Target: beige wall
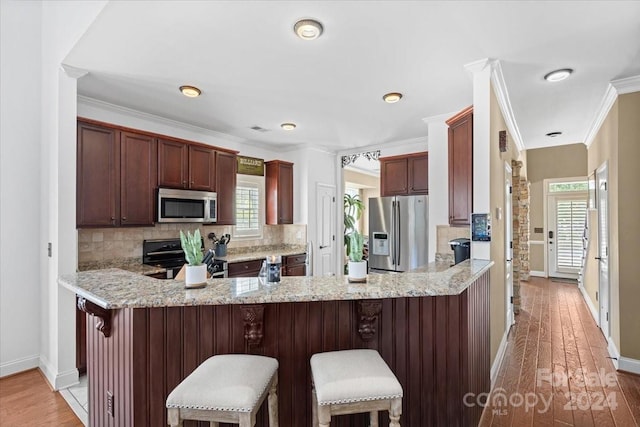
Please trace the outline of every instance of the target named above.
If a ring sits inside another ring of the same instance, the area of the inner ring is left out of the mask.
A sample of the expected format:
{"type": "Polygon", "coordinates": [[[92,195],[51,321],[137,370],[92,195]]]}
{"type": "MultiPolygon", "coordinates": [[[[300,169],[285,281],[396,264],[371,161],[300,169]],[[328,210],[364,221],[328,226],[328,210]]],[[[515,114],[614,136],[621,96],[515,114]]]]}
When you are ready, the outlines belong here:
{"type": "Polygon", "coordinates": [[[380,197],[380,179],[381,178],[346,169],[344,171],[344,179],[345,183],[353,183],[366,188],[360,188],[360,199],[364,202],[365,206],[362,216],[359,222],[359,228],[361,233],[368,235],[369,230],[368,223],[368,199],[374,197],[380,197]]]}
{"type": "MultiPolygon", "coordinates": [[[[544,194],[543,179],[584,176],[588,175],[587,164],[587,150],[584,144],[572,144],[561,146],[527,150],[528,179],[531,183],[530,192],[530,240],[538,241],[545,240],[545,230],[541,233],[534,233],[534,228],[544,228],[544,194]]],[[[531,270],[544,271],[544,263],[535,265],[531,263],[531,270]]]]}
{"type": "MultiPolygon", "coordinates": [[[[504,213],[501,220],[495,217],[496,208],[501,208],[504,212],[505,196],[505,162],[510,165],[512,160],[520,160],[526,163],[527,159],[519,153],[515,145],[511,141],[508,151],[500,154],[499,147],[499,131],[507,129],[506,125],[493,90],[492,89],[490,108],[490,203],[492,215],[492,225],[491,258],[495,263],[491,271],[491,293],[490,300],[491,312],[490,317],[491,333],[491,361],[495,359],[506,328],[506,296],[505,273],[505,228],[504,213]]],[[[509,136],[508,140],[513,141],[509,136]]]]}
{"type": "Polygon", "coordinates": [[[545,246],[541,244],[530,244],[530,270],[533,271],[540,272],[544,271],[544,258],[545,246]]]}

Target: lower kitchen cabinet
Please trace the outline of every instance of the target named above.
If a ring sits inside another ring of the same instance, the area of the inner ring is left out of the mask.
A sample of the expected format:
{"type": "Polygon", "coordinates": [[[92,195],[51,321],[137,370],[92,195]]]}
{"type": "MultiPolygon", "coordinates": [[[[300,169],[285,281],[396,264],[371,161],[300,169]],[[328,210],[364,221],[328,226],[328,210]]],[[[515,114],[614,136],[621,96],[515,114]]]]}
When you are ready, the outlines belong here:
{"type": "Polygon", "coordinates": [[[248,261],[229,263],[228,266],[228,278],[239,277],[258,277],[262,264],[263,260],[261,257],[261,259],[248,261]]]}
{"type": "Polygon", "coordinates": [[[289,255],[283,257],[283,265],[282,276],[306,276],[306,254],[297,254],[295,255],[289,255]]]}

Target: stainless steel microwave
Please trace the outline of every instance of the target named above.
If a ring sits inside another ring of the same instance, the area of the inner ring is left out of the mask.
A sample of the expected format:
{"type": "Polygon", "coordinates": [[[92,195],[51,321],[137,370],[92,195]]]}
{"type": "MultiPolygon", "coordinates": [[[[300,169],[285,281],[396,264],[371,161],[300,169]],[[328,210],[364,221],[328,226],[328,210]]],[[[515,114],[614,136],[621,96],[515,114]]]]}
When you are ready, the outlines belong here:
{"type": "Polygon", "coordinates": [[[159,188],[158,193],[158,223],[188,223],[192,222],[201,223],[213,223],[217,222],[217,194],[213,192],[186,190],[177,189],[159,188]]]}

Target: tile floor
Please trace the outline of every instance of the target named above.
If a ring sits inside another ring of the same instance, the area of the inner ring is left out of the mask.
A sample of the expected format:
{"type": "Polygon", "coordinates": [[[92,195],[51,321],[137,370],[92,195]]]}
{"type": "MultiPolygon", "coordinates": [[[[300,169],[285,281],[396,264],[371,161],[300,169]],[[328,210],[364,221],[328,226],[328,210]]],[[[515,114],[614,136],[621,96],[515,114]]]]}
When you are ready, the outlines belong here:
{"type": "Polygon", "coordinates": [[[73,411],[86,427],[88,424],[88,379],[87,375],[82,375],[79,383],[66,389],[60,390],[60,393],[67,402],[73,411]]]}

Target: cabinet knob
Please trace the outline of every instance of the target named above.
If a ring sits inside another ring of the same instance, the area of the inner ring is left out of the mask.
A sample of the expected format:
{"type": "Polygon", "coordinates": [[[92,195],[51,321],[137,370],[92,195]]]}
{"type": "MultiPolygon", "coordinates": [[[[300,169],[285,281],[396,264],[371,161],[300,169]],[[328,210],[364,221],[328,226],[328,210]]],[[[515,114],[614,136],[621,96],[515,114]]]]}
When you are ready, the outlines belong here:
{"type": "Polygon", "coordinates": [[[115,216],[111,216],[111,221],[115,221],[115,216]]]}
{"type": "Polygon", "coordinates": [[[127,219],[127,217],[122,217],[122,221],[126,221],[127,219]]]}

